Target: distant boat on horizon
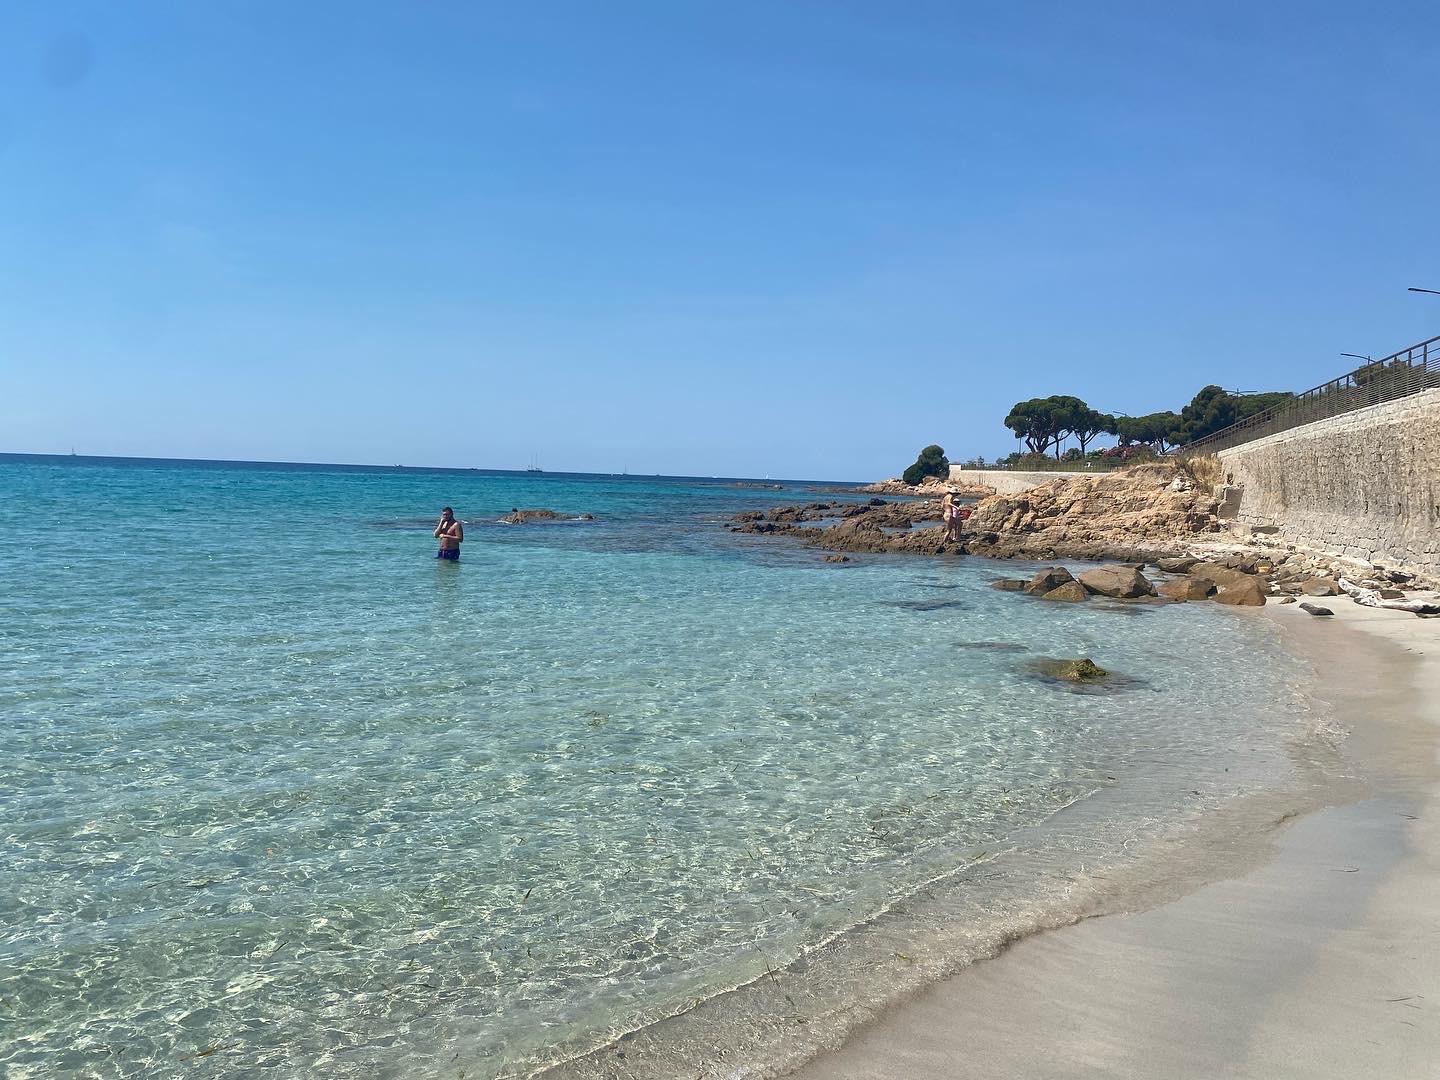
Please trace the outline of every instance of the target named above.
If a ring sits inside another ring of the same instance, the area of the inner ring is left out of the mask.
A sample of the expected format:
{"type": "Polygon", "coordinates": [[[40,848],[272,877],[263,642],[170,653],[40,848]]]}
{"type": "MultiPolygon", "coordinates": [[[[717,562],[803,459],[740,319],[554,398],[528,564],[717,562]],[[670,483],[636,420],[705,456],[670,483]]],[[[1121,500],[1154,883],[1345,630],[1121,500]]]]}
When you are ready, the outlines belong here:
{"type": "Polygon", "coordinates": [[[533,454],[530,464],[526,467],[525,472],[530,473],[542,473],[545,471],[538,466],[538,458],[533,454]]]}

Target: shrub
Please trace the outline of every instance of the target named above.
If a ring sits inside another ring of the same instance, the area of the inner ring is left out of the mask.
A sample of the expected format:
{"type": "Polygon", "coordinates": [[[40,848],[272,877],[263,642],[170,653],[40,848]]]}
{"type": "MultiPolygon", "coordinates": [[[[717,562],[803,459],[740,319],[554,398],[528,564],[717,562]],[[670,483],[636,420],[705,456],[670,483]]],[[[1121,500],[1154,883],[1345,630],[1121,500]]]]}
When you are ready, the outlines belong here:
{"type": "Polygon", "coordinates": [[[922,449],[915,462],[904,471],[902,478],[905,483],[913,486],[919,484],[927,477],[947,478],[949,474],[949,463],[941,446],[933,444],[922,449]]]}

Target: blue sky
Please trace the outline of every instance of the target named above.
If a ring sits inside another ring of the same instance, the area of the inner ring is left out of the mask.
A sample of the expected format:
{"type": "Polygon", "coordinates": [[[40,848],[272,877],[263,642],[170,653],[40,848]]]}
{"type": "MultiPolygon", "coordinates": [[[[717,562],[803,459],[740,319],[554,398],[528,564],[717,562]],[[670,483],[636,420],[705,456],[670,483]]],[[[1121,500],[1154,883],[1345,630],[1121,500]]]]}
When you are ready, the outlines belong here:
{"type": "Polygon", "coordinates": [[[1209,381],[1240,389],[1303,389],[1345,370],[1338,352],[1383,353],[1440,332],[1440,298],[1406,293],[1410,284],[1440,289],[1439,10],[1432,5],[822,2],[351,3],[8,4],[0,12],[0,450],[521,467],[536,453],[546,469],[861,478],[895,474],[932,440],[958,458],[1009,452],[1016,445],[1000,421],[1016,399],[1068,392],[1112,412],[1178,407],[1209,381]]]}

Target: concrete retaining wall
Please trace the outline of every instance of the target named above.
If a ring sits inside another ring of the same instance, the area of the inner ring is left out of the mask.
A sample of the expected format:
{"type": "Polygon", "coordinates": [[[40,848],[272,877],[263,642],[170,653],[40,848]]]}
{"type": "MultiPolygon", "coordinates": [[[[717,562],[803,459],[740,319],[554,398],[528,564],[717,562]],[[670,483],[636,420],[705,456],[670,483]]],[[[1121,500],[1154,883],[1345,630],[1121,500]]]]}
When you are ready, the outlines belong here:
{"type": "Polygon", "coordinates": [[[1440,578],[1440,390],[1428,390],[1420,394],[1319,421],[1220,452],[1221,468],[1234,485],[1243,487],[1238,516],[1242,523],[1279,526],[1281,537],[1296,544],[1389,566],[1401,565],[1431,578],[1440,578]]]}
{"type": "Polygon", "coordinates": [[[951,464],[948,478],[952,482],[992,487],[1000,495],[1011,495],[1026,491],[1054,479],[1069,478],[1084,474],[1073,472],[1061,472],[993,470],[967,469],[951,464]]]}

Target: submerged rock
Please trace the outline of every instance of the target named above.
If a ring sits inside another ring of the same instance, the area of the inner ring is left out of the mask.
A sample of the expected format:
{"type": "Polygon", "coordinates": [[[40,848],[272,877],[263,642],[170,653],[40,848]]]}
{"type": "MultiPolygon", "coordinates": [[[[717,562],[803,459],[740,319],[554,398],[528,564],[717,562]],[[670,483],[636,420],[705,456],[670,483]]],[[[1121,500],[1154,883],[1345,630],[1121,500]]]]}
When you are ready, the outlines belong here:
{"type": "Polygon", "coordinates": [[[1096,664],[1088,658],[1062,659],[1043,658],[1035,662],[1035,669],[1048,677],[1069,682],[1090,682],[1107,677],[1110,673],[1096,664]]]}
{"type": "Polygon", "coordinates": [[[1028,646],[1019,643],[1000,641],[976,641],[974,642],[957,642],[956,647],[961,649],[989,651],[1028,651],[1028,646]]]}
{"type": "Polygon", "coordinates": [[[851,561],[848,555],[840,554],[828,554],[823,557],[822,561],[828,563],[848,563],[851,561]]]}
{"type": "Polygon", "coordinates": [[[1004,578],[995,580],[990,583],[990,587],[998,590],[1018,592],[1024,590],[1027,583],[1025,579],[1004,578]]]}

